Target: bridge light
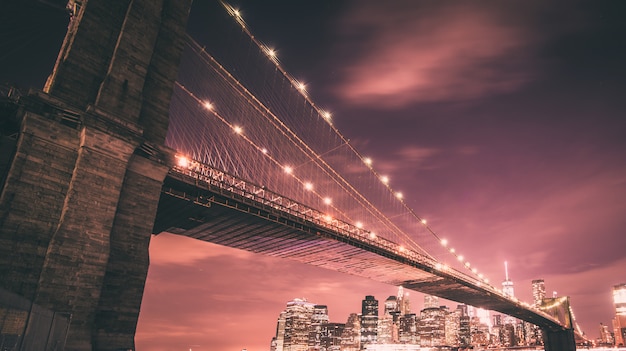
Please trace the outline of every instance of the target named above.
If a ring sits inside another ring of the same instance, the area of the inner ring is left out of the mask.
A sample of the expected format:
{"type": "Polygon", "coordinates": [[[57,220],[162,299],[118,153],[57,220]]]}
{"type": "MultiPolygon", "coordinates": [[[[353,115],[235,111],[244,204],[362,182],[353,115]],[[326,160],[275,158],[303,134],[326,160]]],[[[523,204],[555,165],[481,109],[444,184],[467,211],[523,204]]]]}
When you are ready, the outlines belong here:
{"type": "Polygon", "coordinates": [[[233,129],[236,134],[242,134],[243,132],[243,131],[242,127],[236,125],[232,127],[234,128],[233,129]]]}
{"type": "Polygon", "coordinates": [[[373,165],[372,164],[372,159],[368,157],[367,157],[363,159],[364,163],[369,166],[373,165]]]}
{"type": "MultiPolygon", "coordinates": [[[[427,222],[426,219],[421,219],[421,223],[424,225],[426,225],[427,222]]],[[[447,244],[447,239],[446,242],[447,244]]],[[[445,247],[445,244],[444,245],[445,247]]]]}
{"type": "Polygon", "coordinates": [[[297,81],[295,81],[295,87],[300,91],[303,93],[307,92],[306,91],[306,85],[304,83],[297,81]]]}
{"type": "Polygon", "coordinates": [[[261,151],[263,154],[267,154],[268,152],[269,151],[265,148],[262,148],[261,151]]]}
{"type": "Polygon", "coordinates": [[[359,221],[355,223],[356,227],[360,229],[363,228],[363,223],[359,221]]]}
{"type": "Polygon", "coordinates": [[[209,101],[205,101],[203,104],[204,108],[208,109],[206,110],[211,110],[211,112],[214,108],[214,105],[209,101]]]}
{"type": "Polygon", "coordinates": [[[476,268],[472,268],[472,272],[475,274],[479,273],[478,272],[476,268]]]}
{"type": "Polygon", "coordinates": [[[401,192],[397,192],[395,195],[398,199],[402,199],[403,198],[403,194],[401,192]]]}
{"type": "Polygon", "coordinates": [[[266,52],[269,57],[273,59],[275,59],[277,54],[275,50],[271,48],[266,48],[266,52]]]}
{"type": "Polygon", "coordinates": [[[450,253],[453,253],[454,254],[456,250],[454,248],[450,248],[449,252],[450,250],[450,253]]]}
{"type": "MultiPolygon", "coordinates": [[[[445,247],[446,245],[447,247],[448,241],[447,239],[446,239],[442,239],[441,241],[441,245],[445,247]]],[[[423,223],[425,220],[422,220],[423,223]]]]}
{"type": "Polygon", "coordinates": [[[398,249],[400,252],[404,252],[405,250],[404,246],[400,245],[398,248],[398,249]]]}
{"type": "Polygon", "coordinates": [[[324,215],[324,217],[323,217],[325,221],[329,223],[333,220],[332,216],[328,215],[324,215]]]}
{"type": "Polygon", "coordinates": [[[326,120],[330,120],[331,116],[330,112],[326,111],[320,111],[321,114],[323,118],[328,119],[326,120]]]}
{"type": "Polygon", "coordinates": [[[488,284],[489,283],[489,279],[485,278],[483,281],[488,284]]]}
{"type": "Polygon", "coordinates": [[[284,172],[288,174],[292,174],[293,172],[293,168],[290,166],[285,166],[284,168],[284,172]]]}
{"type": "Polygon", "coordinates": [[[377,236],[376,235],[374,232],[370,232],[369,237],[372,239],[376,239],[377,236]]]}
{"type": "Polygon", "coordinates": [[[237,9],[233,9],[233,14],[237,17],[241,17],[241,14],[239,10],[237,9]]]}
{"type": "Polygon", "coordinates": [[[437,270],[441,270],[442,268],[442,264],[438,262],[435,264],[435,267],[437,270]]]}
{"type": "Polygon", "coordinates": [[[479,273],[478,276],[480,279],[483,279],[484,275],[481,273],[479,273]]]}
{"type": "Polygon", "coordinates": [[[177,163],[178,166],[184,168],[188,168],[190,163],[188,158],[184,156],[176,155],[177,163]]]}
{"type": "Polygon", "coordinates": [[[309,191],[311,191],[313,188],[313,184],[310,182],[306,182],[304,185],[305,189],[309,191]]]}
{"type": "Polygon", "coordinates": [[[462,255],[460,255],[457,257],[458,261],[463,262],[464,258],[462,255]]]}
{"type": "Polygon", "coordinates": [[[465,262],[465,267],[469,268],[470,267],[470,263],[469,262],[465,262]]]}
{"type": "Polygon", "coordinates": [[[328,197],[325,197],[323,201],[324,201],[324,204],[329,205],[332,203],[332,199],[328,197]]]}
{"type": "Polygon", "coordinates": [[[388,176],[381,176],[380,180],[381,180],[383,184],[387,184],[389,183],[389,179],[388,176]]]}

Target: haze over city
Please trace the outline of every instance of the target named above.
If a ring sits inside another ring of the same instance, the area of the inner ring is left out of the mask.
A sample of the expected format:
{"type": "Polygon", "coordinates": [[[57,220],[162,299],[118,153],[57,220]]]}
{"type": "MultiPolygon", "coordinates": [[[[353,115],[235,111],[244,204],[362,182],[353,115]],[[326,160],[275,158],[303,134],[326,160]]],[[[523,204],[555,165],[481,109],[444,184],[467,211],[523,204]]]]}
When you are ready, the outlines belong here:
{"type": "MultiPolygon", "coordinates": [[[[625,5],[617,1],[596,2],[490,1],[476,3],[409,1],[323,1],[306,3],[238,1],[237,7],[256,38],[275,47],[286,71],[306,81],[311,99],[332,109],[334,125],[363,153],[371,156],[377,169],[389,175],[394,187],[403,191],[407,202],[441,237],[445,237],[497,286],[503,279],[506,260],[517,298],[532,302],[531,280],[544,279],[548,295],[569,296],[579,324],[591,339],[598,337],[599,323],[610,324],[614,314],[611,296],[613,286],[625,282],[626,144],[626,86],[625,5]]],[[[216,350],[267,350],[276,330],[276,321],[286,302],[298,297],[329,306],[330,321],[344,323],[350,313],[359,312],[364,295],[375,295],[380,301],[396,293],[397,287],[289,261],[268,257],[169,234],[152,236],[149,270],[136,337],[137,350],[207,349],[216,350]]],[[[10,5],[0,15],[5,40],[1,40],[0,80],[15,82],[24,87],[41,88],[53,65],[67,25],[64,3],[28,1],[10,5]]],[[[214,11],[224,11],[217,2],[195,0],[188,31],[196,39],[216,34],[202,31],[214,11]]],[[[417,311],[421,308],[422,294],[408,291],[417,311]]]]}

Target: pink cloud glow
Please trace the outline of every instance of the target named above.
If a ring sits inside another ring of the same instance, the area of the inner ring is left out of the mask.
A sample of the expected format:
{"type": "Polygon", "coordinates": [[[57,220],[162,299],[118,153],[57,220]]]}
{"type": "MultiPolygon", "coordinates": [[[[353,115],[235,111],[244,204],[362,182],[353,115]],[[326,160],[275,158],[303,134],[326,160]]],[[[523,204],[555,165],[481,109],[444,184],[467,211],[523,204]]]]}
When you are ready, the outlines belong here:
{"type": "Polygon", "coordinates": [[[343,30],[351,34],[360,31],[370,33],[363,50],[344,71],[344,79],[336,89],[337,94],[348,102],[358,105],[398,108],[419,102],[433,102],[445,100],[462,100],[478,98],[486,95],[513,91],[530,80],[535,73],[521,65],[533,50],[535,45],[526,31],[508,22],[496,11],[473,4],[432,5],[427,8],[406,8],[395,3],[370,3],[355,8],[342,23],[343,30]],[[380,7],[384,7],[385,16],[371,15],[383,11],[380,7]]]}

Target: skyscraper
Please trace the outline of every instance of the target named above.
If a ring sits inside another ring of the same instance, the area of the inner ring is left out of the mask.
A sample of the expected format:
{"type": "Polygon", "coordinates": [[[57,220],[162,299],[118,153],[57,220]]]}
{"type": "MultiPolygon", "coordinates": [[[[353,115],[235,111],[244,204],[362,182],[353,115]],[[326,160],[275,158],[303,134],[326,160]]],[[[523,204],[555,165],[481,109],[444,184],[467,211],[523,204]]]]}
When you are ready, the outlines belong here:
{"type": "Polygon", "coordinates": [[[502,283],[502,288],[503,294],[510,297],[514,297],[514,293],[513,282],[509,279],[508,270],[508,262],[504,261],[505,269],[505,279],[502,283]]]}
{"type": "Polygon", "coordinates": [[[363,349],[366,344],[372,344],[377,342],[378,316],[378,302],[374,296],[368,295],[362,301],[361,326],[361,349],[363,349]]]}
{"type": "Polygon", "coordinates": [[[546,295],[545,284],[543,279],[535,279],[537,280],[532,280],[532,292],[533,296],[534,304],[536,307],[541,306],[542,302],[546,295]]]}
{"type": "Polygon", "coordinates": [[[405,293],[404,290],[402,286],[400,286],[398,290],[397,300],[399,312],[400,312],[400,315],[409,314],[410,312],[410,302],[408,297],[408,293],[405,293]]]}
{"type": "Polygon", "coordinates": [[[613,320],[613,325],[615,340],[615,345],[622,346],[626,345],[626,283],[622,283],[613,287],[613,298],[615,309],[615,316],[613,320]]]}
{"type": "Polygon", "coordinates": [[[348,318],[341,336],[341,351],[358,351],[360,348],[360,321],[359,316],[355,313],[351,313],[348,318]]]}
{"type": "Polygon", "coordinates": [[[277,343],[276,351],[308,351],[308,345],[310,326],[315,304],[307,302],[306,299],[295,299],[287,303],[287,308],[280,314],[277,332],[277,343]],[[284,329],[281,328],[281,320],[284,315],[284,329]],[[279,347],[282,338],[282,348],[279,347]]]}
{"type": "Polygon", "coordinates": [[[313,308],[313,312],[311,316],[311,324],[309,330],[309,338],[308,342],[309,350],[319,350],[322,346],[322,341],[324,333],[324,326],[328,324],[329,320],[328,313],[328,309],[326,305],[315,305],[313,308]]]}
{"type": "Polygon", "coordinates": [[[436,308],[440,307],[439,305],[439,301],[437,296],[430,295],[426,294],[425,296],[424,294],[424,308],[436,308]]]}

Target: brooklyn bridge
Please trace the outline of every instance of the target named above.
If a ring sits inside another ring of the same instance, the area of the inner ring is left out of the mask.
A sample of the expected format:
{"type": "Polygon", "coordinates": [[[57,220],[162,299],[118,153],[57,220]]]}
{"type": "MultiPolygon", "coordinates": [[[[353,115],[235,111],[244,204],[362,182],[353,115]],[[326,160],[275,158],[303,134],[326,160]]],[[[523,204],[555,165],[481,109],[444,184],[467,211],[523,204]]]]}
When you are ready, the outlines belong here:
{"type": "Polygon", "coordinates": [[[567,300],[548,301],[542,306],[530,305],[504,293],[432,228],[427,220],[414,211],[385,175],[334,126],[331,113],[315,103],[304,84],[288,73],[271,47],[256,39],[237,10],[224,2],[224,15],[231,23],[217,37],[214,48],[200,45],[185,31],[191,0],[129,1],[82,0],[69,2],[71,19],[58,59],[44,89],[19,96],[6,95],[13,131],[2,166],[2,195],[0,199],[0,285],[6,300],[12,300],[14,328],[27,331],[15,341],[25,350],[64,348],[68,350],[109,350],[134,349],[134,338],[149,261],[148,248],[151,234],[170,233],[256,253],[296,261],[405,288],[505,314],[535,324],[543,330],[545,350],[573,350],[584,338],[576,328],[567,300]],[[232,51],[231,45],[245,48],[232,51]]]}

